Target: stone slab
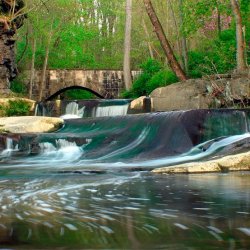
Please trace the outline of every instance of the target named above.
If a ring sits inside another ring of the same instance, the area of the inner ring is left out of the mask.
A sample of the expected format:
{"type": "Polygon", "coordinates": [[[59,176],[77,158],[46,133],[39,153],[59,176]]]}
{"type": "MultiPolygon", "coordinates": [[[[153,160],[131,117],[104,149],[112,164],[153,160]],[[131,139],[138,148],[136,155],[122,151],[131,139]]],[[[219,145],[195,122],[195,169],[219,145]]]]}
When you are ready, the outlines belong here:
{"type": "Polygon", "coordinates": [[[161,174],[189,174],[200,173],[219,172],[242,171],[249,171],[250,169],[250,150],[249,152],[233,155],[226,156],[219,159],[209,161],[201,162],[195,162],[180,164],[175,166],[158,168],[153,170],[152,172],[154,173],[161,174]]]}
{"type": "Polygon", "coordinates": [[[18,117],[6,117],[0,118],[0,132],[17,133],[38,133],[51,132],[56,130],[61,127],[64,123],[63,119],[59,118],[46,117],[32,116],[22,116],[18,117]]]}

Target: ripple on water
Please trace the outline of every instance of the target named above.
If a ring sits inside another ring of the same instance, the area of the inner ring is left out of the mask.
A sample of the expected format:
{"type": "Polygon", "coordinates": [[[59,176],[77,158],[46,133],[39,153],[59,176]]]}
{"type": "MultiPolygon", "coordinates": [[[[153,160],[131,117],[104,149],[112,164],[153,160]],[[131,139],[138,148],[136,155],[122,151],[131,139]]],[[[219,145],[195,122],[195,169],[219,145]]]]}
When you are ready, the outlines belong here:
{"type": "MultiPolygon", "coordinates": [[[[40,241],[38,235],[43,236],[44,226],[59,247],[62,235],[65,239],[69,237],[82,239],[81,235],[85,235],[94,247],[96,245],[91,239],[100,236],[105,239],[105,246],[110,243],[115,244],[115,239],[121,244],[120,239],[130,237],[132,232],[136,235],[138,242],[144,246],[157,246],[157,242],[165,242],[166,237],[169,242],[184,242],[187,235],[192,242],[198,242],[197,235],[204,237],[204,241],[209,240],[214,247],[224,243],[229,236],[234,237],[236,246],[240,242],[250,243],[250,228],[248,198],[250,182],[246,182],[245,191],[242,190],[240,196],[230,194],[238,193],[240,189],[228,185],[223,188],[224,195],[217,196],[216,188],[221,187],[221,182],[228,179],[216,181],[209,188],[205,185],[202,186],[188,177],[159,177],[150,178],[146,175],[141,175],[134,180],[131,186],[131,178],[121,184],[112,181],[114,177],[107,176],[107,180],[103,180],[102,176],[99,184],[96,178],[92,184],[87,177],[67,178],[43,178],[31,182],[20,179],[2,189],[0,207],[1,212],[0,237],[5,232],[9,233],[12,227],[14,236],[21,231],[21,225],[28,230],[24,239],[29,242],[40,241]],[[165,191],[170,189],[166,186],[171,187],[171,194],[165,191]],[[178,194],[178,200],[172,198],[178,194]],[[220,206],[215,204],[223,205],[223,211],[220,206]],[[28,183],[33,183],[29,187],[28,183]],[[140,181],[143,177],[144,182],[140,181]]],[[[88,246],[86,242],[78,241],[80,247],[88,246]]],[[[202,182],[202,176],[198,177],[202,182]]]]}

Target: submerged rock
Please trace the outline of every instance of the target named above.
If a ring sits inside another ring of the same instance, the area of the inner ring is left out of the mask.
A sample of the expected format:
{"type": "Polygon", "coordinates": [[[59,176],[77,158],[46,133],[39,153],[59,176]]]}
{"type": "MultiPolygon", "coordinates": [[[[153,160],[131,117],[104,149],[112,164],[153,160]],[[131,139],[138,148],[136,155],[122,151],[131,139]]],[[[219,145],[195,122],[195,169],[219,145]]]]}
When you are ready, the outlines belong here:
{"type": "Polygon", "coordinates": [[[56,130],[61,127],[64,123],[63,119],[59,118],[31,116],[23,116],[19,117],[8,117],[0,118],[0,131],[2,132],[17,133],[36,133],[51,132],[56,130]]]}
{"type": "Polygon", "coordinates": [[[247,153],[243,153],[235,155],[231,155],[223,157],[219,159],[203,162],[196,162],[186,163],[174,166],[155,169],[152,171],[153,173],[166,174],[184,174],[199,173],[220,172],[241,171],[246,171],[250,170],[250,152],[245,152],[247,153]]]}

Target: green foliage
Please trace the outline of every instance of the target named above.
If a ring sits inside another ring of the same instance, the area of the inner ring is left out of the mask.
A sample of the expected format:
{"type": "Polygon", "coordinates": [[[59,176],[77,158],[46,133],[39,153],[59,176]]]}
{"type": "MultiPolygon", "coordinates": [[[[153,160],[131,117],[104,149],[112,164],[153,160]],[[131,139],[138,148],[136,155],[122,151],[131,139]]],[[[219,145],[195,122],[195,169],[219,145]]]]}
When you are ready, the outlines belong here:
{"type": "Polygon", "coordinates": [[[96,98],[96,96],[90,92],[86,90],[76,89],[71,89],[73,90],[69,90],[64,93],[64,95],[67,99],[72,100],[79,100],[83,99],[87,100],[88,99],[92,99],[96,98]]]}
{"type": "Polygon", "coordinates": [[[226,30],[222,31],[220,36],[212,41],[207,41],[204,46],[201,50],[191,51],[189,53],[189,76],[192,78],[199,78],[205,75],[209,75],[219,73],[225,73],[235,68],[236,59],[235,61],[236,54],[235,43],[235,34],[234,30],[226,30]]]}
{"type": "Polygon", "coordinates": [[[23,95],[27,93],[27,89],[23,82],[22,78],[20,77],[17,78],[11,82],[10,89],[13,92],[18,94],[22,94],[23,95]]]}
{"type": "Polygon", "coordinates": [[[161,70],[152,76],[150,80],[146,83],[146,88],[147,94],[149,94],[155,89],[159,87],[163,87],[169,85],[173,83],[178,82],[178,78],[176,76],[172,71],[168,70],[161,70]]]}
{"type": "Polygon", "coordinates": [[[23,100],[10,100],[9,99],[8,104],[5,108],[5,115],[8,116],[25,116],[29,114],[31,106],[29,103],[23,100]]]}
{"type": "Polygon", "coordinates": [[[172,71],[164,69],[160,62],[157,61],[152,59],[149,59],[139,67],[142,69],[142,72],[134,82],[132,86],[131,90],[124,92],[123,95],[124,98],[136,98],[140,96],[149,95],[155,88],[166,86],[170,84],[178,81],[177,77],[176,76],[172,71]]]}
{"type": "Polygon", "coordinates": [[[123,93],[123,97],[126,98],[138,98],[136,97],[147,95],[146,87],[146,83],[151,79],[153,75],[160,71],[162,67],[161,66],[159,62],[151,59],[148,59],[146,62],[140,65],[142,72],[138,77],[133,83],[132,87],[130,90],[123,93]]]}
{"type": "MultiPolygon", "coordinates": [[[[28,20],[22,28],[18,30],[17,43],[17,61],[21,60],[18,69],[29,69],[31,64],[33,40],[36,40],[35,63],[35,69],[42,69],[44,62],[46,47],[49,47],[48,68],[55,69],[72,69],[76,68],[93,69],[122,69],[124,38],[125,10],[124,1],[104,0],[83,0],[79,1],[69,0],[60,0],[48,1],[38,9],[34,7],[36,1],[27,0],[28,9],[33,9],[29,12],[28,20]]],[[[187,39],[188,49],[192,49],[189,53],[189,77],[201,77],[209,74],[224,73],[235,68],[236,60],[236,50],[235,18],[232,12],[230,1],[226,0],[219,1],[215,0],[197,0],[167,1],[155,0],[153,4],[169,40],[172,45],[177,59],[182,57],[178,44],[183,36],[187,39]],[[221,32],[218,31],[218,9],[221,17],[221,32]],[[233,22],[229,22],[231,16],[233,22]],[[227,21],[225,26],[225,17],[227,21]]],[[[148,59],[150,47],[154,58],[162,63],[148,61],[140,66],[143,72],[135,81],[131,90],[124,93],[124,97],[135,97],[149,94],[156,86],[162,86],[175,81],[175,76],[164,68],[163,64],[165,57],[158,40],[154,34],[151,23],[145,12],[142,11],[142,1],[134,1],[133,6],[132,44],[131,55],[131,69],[136,70],[141,63],[148,59]]],[[[250,38],[250,0],[240,0],[240,4],[243,24],[245,28],[245,32],[248,64],[250,64],[250,48],[249,44],[250,38]]],[[[23,87],[18,83],[13,82],[13,88],[15,92],[24,92],[23,87]]]]}
{"type": "Polygon", "coordinates": [[[145,73],[148,73],[149,75],[153,75],[161,70],[163,67],[160,62],[157,61],[152,59],[148,59],[148,60],[140,65],[141,70],[145,73]]]}

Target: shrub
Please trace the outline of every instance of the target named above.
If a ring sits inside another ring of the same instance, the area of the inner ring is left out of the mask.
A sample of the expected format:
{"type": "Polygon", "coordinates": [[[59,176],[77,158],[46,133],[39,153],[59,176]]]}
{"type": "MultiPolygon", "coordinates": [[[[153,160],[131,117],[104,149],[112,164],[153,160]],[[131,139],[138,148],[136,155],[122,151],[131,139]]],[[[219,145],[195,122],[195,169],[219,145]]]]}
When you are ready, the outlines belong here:
{"type": "Polygon", "coordinates": [[[23,78],[24,77],[20,76],[19,77],[13,80],[10,85],[10,90],[15,93],[22,94],[22,95],[27,93],[27,89],[24,83],[23,82],[23,78]]]}
{"type": "Polygon", "coordinates": [[[235,61],[236,56],[235,31],[233,30],[225,30],[221,32],[220,37],[206,43],[202,49],[198,51],[190,51],[188,56],[189,58],[189,77],[194,78],[199,78],[205,75],[209,75],[219,73],[225,73],[235,68],[236,59],[235,61]]]}
{"type": "Polygon", "coordinates": [[[170,84],[178,81],[178,80],[174,73],[169,70],[164,69],[163,65],[159,62],[155,60],[151,59],[139,66],[142,70],[142,72],[138,77],[133,83],[132,88],[128,91],[126,91],[121,95],[125,98],[136,98],[140,96],[148,95],[155,89],[159,87],[166,86],[170,84]]]}
{"type": "Polygon", "coordinates": [[[148,95],[155,89],[159,87],[163,87],[169,85],[173,83],[178,82],[178,78],[176,76],[172,71],[168,70],[161,70],[151,77],[151,78],[146,84],[146,89],[147,95],[148,95]]]}
{"type": "Polygon", "coordinates": [[[64,95],[66,98],[67,99],[72,100],[89,99],[94,99],[95,97],[96,96],[92,93],[86,90],[78,89],[71,89],[73,90],[69,90],[64,93],[64,95]]]}
{"type": "Polygon", "coordinates": [[[10,100],[9,99],[8,104],[5,108],[5,115],[8,116],[24,116],[29,114],[31,106],[32,105],[23,100],[10,100]]]}
{"type": "Polygon", "coordinates": [[[146,84],[150,79],[152,76],[147,72],[143,72],[133,83],[131,90],[129,91],[128,92],[131,98],[136,98],[140,96],[143,96],[147,94],[146,89],[146,84]]]}
{"type": "Polygon", "coordinates": [[[148,73],[149,75],[153,75],[157,72],[161,70],[163,67],[160,62],[157,61],[153,59],[148,59],[146,62],[141,64],[140,67],[144,73],[148,73]]]}

